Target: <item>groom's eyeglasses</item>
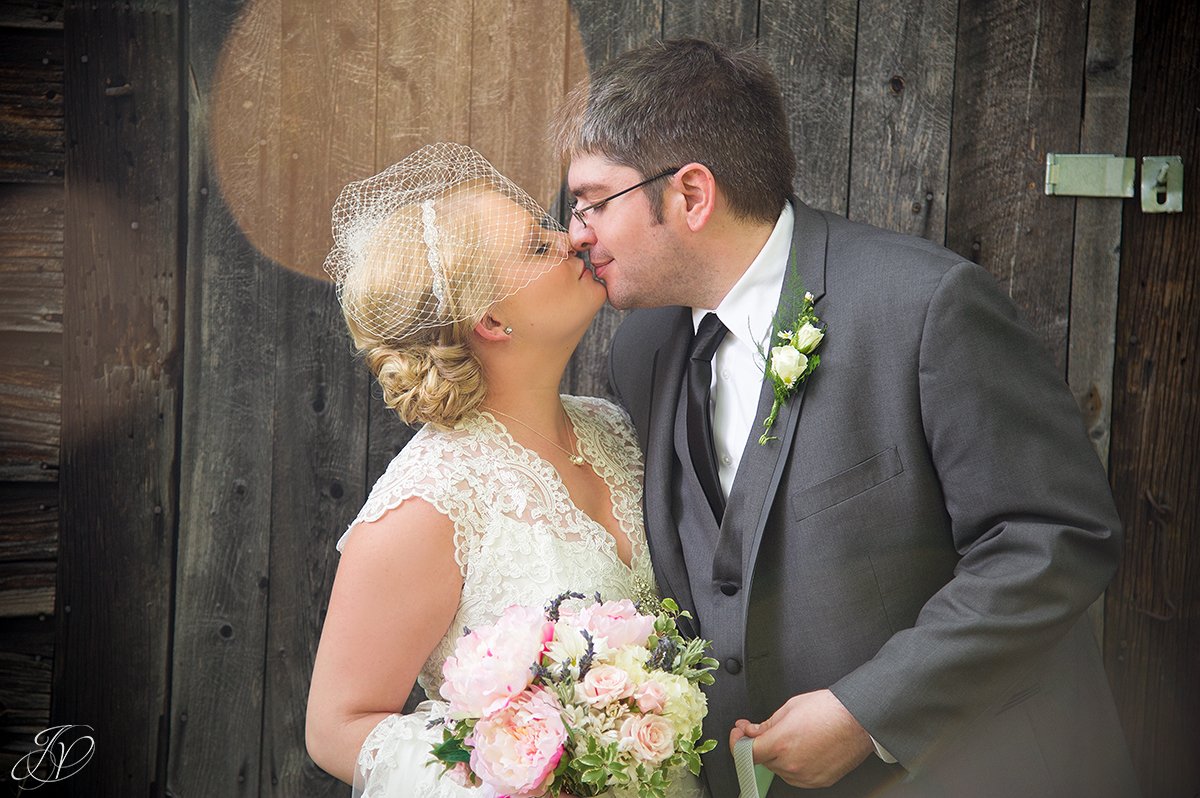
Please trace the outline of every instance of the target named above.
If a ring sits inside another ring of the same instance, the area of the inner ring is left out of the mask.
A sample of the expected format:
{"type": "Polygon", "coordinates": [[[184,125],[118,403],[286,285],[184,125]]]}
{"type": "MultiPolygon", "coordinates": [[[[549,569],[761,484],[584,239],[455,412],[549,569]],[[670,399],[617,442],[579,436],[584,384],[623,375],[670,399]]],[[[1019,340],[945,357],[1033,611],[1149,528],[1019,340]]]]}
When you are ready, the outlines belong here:
{"type": "Polygon", "coordinates": [[[683,167],[675,167],[666,170],[587,206],[583,208],[576,208],[573,204],[569,211],[585,228],[588,223],[585,214],[603,206],[612,200],[662,178],[675,175],[683,167]]]}

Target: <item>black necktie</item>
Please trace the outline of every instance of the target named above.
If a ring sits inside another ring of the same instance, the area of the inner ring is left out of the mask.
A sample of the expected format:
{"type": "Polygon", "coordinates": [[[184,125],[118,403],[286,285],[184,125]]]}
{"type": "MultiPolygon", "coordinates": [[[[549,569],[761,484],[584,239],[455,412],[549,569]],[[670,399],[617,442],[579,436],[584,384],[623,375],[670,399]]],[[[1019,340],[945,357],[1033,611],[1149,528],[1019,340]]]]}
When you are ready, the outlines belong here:
{"type": "Polygon", "coordinates": [[[725,502],[721,491],[709,405],[711,394],[712,360],[716,350],[728,331],[714,313],[709,313],[703,318],[693,340],[688,368],[687,428],[688,444],[693,464],[718,525],[723,515],[725,502]]]}

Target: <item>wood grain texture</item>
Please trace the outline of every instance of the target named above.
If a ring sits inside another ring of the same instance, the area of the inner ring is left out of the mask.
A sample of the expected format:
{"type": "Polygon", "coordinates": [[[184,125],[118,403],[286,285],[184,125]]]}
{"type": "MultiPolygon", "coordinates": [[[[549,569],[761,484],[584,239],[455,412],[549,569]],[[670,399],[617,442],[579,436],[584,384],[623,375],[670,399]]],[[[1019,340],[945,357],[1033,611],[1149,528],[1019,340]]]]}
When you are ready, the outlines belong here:
{"type": "Polygon", "coordinates": [[[62,31],[64,0],[0,0],[0,27],[15,28],[25,28],[62,31]]]}
{"type": "Polygon", "coordinates": [[[59,31],[8,29],[1,32],[0,61],[0,182],[60,183],[63,176],[64,155],[63,88],[64,83],[63,38],[59,31]]]}
{"type": "Polygon", "coordinates": [[[1086,31],[1078,22],[1086,17],[1086,0],[1022,0],[1006,3],[965,0],[960,4],[946,245],[989,269],[1017,304],[1065,374],[1072,251],[1073,201],[1043,194],[1046,152],[1074,152],[1078,146],[1086,31]]]}
{"type": "Polygon", "coordinates": [[[958,0],[919,0],[902,5],[882,0],[864,0],[860,2],[851,153],[849,219],[923,237],[939,244],[944,242],[957,15],[958,0]]]}
{"type": "Polygon", "coordinates": [[[0,482],[0,561],[37,560],[52,560],[58,555],[58,524],[59,498],[57,485],[37,483],[0,482]]]}
{"type": "Polygon", "coordinates": [[[275,2],[207,4],[205,14],[190,14],[186,34],[190,60],[189,89],[187,325],[184,366],[180,517],[167,790],[175,796],[259,796],[268,608],[276,385],[277,327],[282,269],[255,250],[242,232],[249,223],[273,249],[278,228],[266,223],[281,203],[277,155],[280,147],[281,5],[275,2]],[[233,98],[252,98],[235,125],[222,117],[233,98]],[[233,183],[217,181],[216,159],[225,158],[223,177],[233,176],[233,183]],[[235,218],[226,189],[236,190],[241,216],[235,218]]]}
{"type": "Polygon", "coordinates": [[[772,66],[780,84],[791,129],[792,143],[797,162],[795,193],[800,200],[814,207],[845,215],[848,211],[851,128],[854,92],[857,3],[852,0],[830,0],[801,4],[777,0],[763,0],[760,5],[758,42],[760,52],[772,66]]]}
{"type": "Polygon", "coordinates": [[[545,137],[546,122],[564,97],[567,78],[566,74],[569,9],[564,0],[532,0],[518,4],[502,0],[475,0],[472,19],[470,113],[470,143],[501,172],[535,198],[544,207],[550,207],[559,190],[561,172],[551,156],[545,137]]]}
{"type": "Polygon", "coordinates": [[[66,7],[64,24],[67,82],[75,89],[66,97],[65,120],[67,140],[61,498],[62,528],[57,578],[58,621],[52,719],[62,723],[89,723],[108,748],[73,779],[71,789],[90,796],[119,796],[161,788],[160,768],[166,745],[159,728],[169,702],[170,631],[178,483],[175,478],[182,336],[180,243],[182,110],[180,18],[177,4],[163,0],[110,6],[73,2],[66,7]],[[106,86],[127,84],[130,90],[115,96],[105,93],[106,86]]]}
{"type": "Polygon", "coordinates": [[[60,464],[62,375],[63,342],[60,334],[28,333],[0,331],[0,480],[26,482],[54,483],[58,481],[60,464]]]}
{"type": "Polygon", "coordinates": [[[1200,245],[1200,172],[1192,166],[1200,162],[1200,90],[1196,89],[1200,66],[1200,8],[1196,4],[1141,0],[1137,5],[1131,85],[1129,153],[1181,155],[1186,166],[1183,214],[1143,214],[1137,201],[1128,201],[1124,210],[1115,364],[1110,477],[1126,531],[1124,559],[1106,598],[1105,662],[1145,796],[1190,796],[1200,793],[1200,607],[1200,504],[1195,487],[1200,483],[1200,359],[1200,275],[1195,254],[1200,245]]]}
{"type": "MultiPolygon", "coordinates": [[[[647,44],[660,36],[662,13],[662,0],[626,0],[620,3],[605,3],[589,0],[582,2],[578,1],[571,3],[574,16],[573,25],[579,36],[570,40],[568,85],[573,86],[587,79],[589,73],[627,50],[647,44]]],[[[568,364],[560,389],[563,393],[613,398],[609,386],[607,363],[610,342],[626,313],[605,304],[597,314],[568,364]]],[[[560,209],[566,200],[564,196],[557,202],[560,209]]]]}
{"type": "Polygon", "coordinates": [[[44,617],[53,615],[55,610],[56,565],[51,561],[32,561],[28,562],[0,562],[0,618],[17,618],[44,617]]]}
{"type": "Polygon", "coordinates": [[[442,140],[470,143],[472,60],[470,56],[472,4],[469,0],[448,0],[444,3],[430,4],[421,0],[378,0],[378,47],[376,152],[374,170],[380,171],[424,145],[442,140]]]}
{"type": "Polygon", "coordinates": [[[50,615],[39,618],[0,619],[0,640],[4,641],[0,656],[0,732],[0,771],[7,783],[16,761],[34,748],[34,736],[50,726],[51,689],[54,652],[55,620],[50,615]]]}
{"type": "MultiPolygon", "coordinates": [[[[271,407],[277,418],[272,455],[269,613],[264,680],[263,748],[259,795],[344,796],[345,785],[321,771],[307,755],[304,742],[305,710],[315,652],[339,556],[333,545],[358,511],[363,497],[367,446],[367,374],[345,346],[345,324],[331,283],[284,271],[279,278],[276,321],[275,398],[271,407]]],[[[334,5],[285,3],[282,18],[282,150],[301,153],[302,172],[283,172],[281,210],[285,218],[305,219],[331,207],[337,196],[322,196],[308,186],[340,186],[375,170],[377,4],[372,0],[355,0],[334,5]]],[[[284,227],[279,249],[287,257],[333,244],[327,231],[307,231],[284,227]]]]}
{"type": "MultiPolygon", "coordinates": [[[[1081,198],[1076,201],[1067,380],[1084,416],[1089,435],[1101,461],[1108,466],[1113,386],[1113,361],[1116,332],[1123,203],[1136,200],[1081,198]]],[[[1091,0],[1089,11],[1083,118],[1079,152],[1125,155],[1129,115],[1135,4],[1118,0],[1091,0]]]]}
{"type": "Polygon", "coordinates": [[[758,0],[706,0],[702,3],[691,0],[664,0],[662,22],[663,38],[693,37],[728,43],[753,41],[757,33],[759,6],[758,0]]]}

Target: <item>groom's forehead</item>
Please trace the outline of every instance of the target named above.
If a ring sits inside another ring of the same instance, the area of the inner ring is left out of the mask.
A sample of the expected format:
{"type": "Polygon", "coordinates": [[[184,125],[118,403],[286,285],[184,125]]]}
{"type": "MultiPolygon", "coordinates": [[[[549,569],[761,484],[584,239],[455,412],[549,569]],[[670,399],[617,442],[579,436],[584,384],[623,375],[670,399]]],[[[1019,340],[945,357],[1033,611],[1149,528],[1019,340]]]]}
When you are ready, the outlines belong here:
{"type": "Polygon", "coordinates": [[[600,155],[580,155],[572,159],[567,178],[569,192],[576,197],[605,195],[619,189],[613,188],[627,179],[630,173],[636,174],[632,168],[615,163],[600,155]]]}

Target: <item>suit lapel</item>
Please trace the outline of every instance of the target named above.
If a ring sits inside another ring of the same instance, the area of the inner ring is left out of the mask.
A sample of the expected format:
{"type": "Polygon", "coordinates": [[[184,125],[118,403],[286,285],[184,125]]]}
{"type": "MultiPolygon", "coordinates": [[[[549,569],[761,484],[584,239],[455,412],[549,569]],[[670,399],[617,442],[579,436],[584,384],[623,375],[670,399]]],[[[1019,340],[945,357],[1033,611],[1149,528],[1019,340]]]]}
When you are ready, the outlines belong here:
{"type": "MultiPolygon", "coordinates": [[[[745,445],[722,523],[717,555],[714,560],[714,578],[720,581],[735,581],[748,590],[762,536],[796,433],[807,385],[803,382],[783,406],[771,430],[774,439],[762,446],[757,442],[763,430],[762,422],[769,413],[773,402],[773,389],[765,378],[761,388],[755,421],[745,445]]],[[[816,303],[825,292],[825,261],[828,232],[827,223],[821,214],[797,202],[790,263],[781,289],[779,306],[784,307],[789,297],[803,289],[813,294],[816,303]]],[[[819,367],[808,379],[820,379],[819,367]]]]}
{"type": "Polygon", "coordinates": [[[646,431],[644,450],[646,454],[644,492],[644,511],[646,534],[655,571],[665,596],[674,598],[680,606],[695,614],[681,543],[673,516],[671,491],[673,463],[676,459],[673,438],[675,412],[682,387],[687,352],[693,334],[689,308],[679,308],[677,316],[668,322],[664,342],[654,355],[648,416],[643,426],[646,431]]]}

